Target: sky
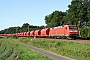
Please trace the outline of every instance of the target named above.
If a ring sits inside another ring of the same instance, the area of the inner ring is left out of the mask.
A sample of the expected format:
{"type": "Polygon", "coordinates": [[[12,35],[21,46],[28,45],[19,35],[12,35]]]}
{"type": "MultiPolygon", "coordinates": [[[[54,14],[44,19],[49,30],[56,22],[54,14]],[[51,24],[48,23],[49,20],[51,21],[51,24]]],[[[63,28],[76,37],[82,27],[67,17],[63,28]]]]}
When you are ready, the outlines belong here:
{"type": "Polygon", "coordinates": [[[11,27],[15,27],[20,26],[20,27],[25,23],[29,23],[30,25],[34,25],[39,26],[46,25],[45,22],[44,17],[45,19],[45,16],[50,14],[54,11],[56,10],[64,12],[68,9],[68,5],[70,4],[72,0],[0,0],[0,30],[1,30],[11,27]]]}

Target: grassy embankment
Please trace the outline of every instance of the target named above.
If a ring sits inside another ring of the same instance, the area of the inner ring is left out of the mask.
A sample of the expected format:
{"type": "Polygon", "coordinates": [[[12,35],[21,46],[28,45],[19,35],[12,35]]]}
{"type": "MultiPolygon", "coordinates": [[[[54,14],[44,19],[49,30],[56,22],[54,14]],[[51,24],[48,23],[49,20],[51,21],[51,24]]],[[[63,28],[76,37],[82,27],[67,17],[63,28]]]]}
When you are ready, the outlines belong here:
{"type": "Polygon", "coordinates": [[[79,60],[90,60],[90,45],[86,44],[81,44],[73,42],[57,41],[53,40],[48,40],[42,39],[44,40],[39,39],[35,39],[25,38],[20,38],[18,39],[17,40],[17,41],[22,42],[26,44],[28,44],[32,46],[38,47],[43,49],[51,51],[56,53],[62,55],[72,58],[79,60]]]}
{"type": "Polygon", "coordinates": [[[27,48],[22,46],[23,45],[16,44],[16,43],[11,41],[11,39],[7,38],[9,39],[3,38],[1,38],[0,41],[0,60],[50,60],[50,59],[36,52],[32,51],[27,48]]]}

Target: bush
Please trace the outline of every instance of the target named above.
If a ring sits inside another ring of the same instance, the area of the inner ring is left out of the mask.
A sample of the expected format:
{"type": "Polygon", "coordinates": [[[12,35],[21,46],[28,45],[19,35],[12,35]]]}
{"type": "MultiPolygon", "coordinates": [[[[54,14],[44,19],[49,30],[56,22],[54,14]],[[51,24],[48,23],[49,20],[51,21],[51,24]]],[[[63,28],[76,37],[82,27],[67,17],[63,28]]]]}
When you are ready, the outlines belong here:
{"type": "Polygon", "coordinates": [[[15,35],[11,37],[14,39],[18,39],[19,38],[15,35]]]}
{"type": "Polygon", "coordinates": [[[90,36],[89,30],[90,31],[89,27],[87,28],[80,28],[80,36],[83,38],[88,39],[90,36]]]}
{"type": "Polygon", "coordinates": [[[4,38],[5,37],[1,37],[0,35],[0,39],[4,38]]]}

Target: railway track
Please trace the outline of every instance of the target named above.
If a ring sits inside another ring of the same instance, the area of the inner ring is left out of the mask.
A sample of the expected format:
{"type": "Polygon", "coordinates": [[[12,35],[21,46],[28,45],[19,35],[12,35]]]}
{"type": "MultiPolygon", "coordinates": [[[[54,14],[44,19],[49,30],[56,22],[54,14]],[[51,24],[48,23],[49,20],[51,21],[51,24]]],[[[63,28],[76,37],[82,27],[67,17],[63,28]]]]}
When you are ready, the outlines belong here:
{"type": "Polygon", "coordinates": [[[36,38],[39,39],[50,40],[61,41],[74,42],[84,44],[90,44],[90,40],[80,39],[73,40],[63,39],[57,39],[45,38],[36,38]]]}

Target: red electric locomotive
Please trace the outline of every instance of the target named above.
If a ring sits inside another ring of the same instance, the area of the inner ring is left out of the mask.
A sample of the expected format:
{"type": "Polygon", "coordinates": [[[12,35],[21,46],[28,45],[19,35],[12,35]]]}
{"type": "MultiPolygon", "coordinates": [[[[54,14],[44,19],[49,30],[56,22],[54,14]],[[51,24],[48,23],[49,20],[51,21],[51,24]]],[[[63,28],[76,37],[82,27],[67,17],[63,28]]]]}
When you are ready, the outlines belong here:
{"type": "Polygon", "coordinates": [[[59,37],[60,38],[61,37],[66,38],[70,38],[70,37],[74,39],[76,39],[76,38],[78,34],[78,30],[76,26],[77,25],[66,25],[62,26],[56,27],[50,29],[49,36],[53,37],[57,37],[55,38],[59,37]]]}

